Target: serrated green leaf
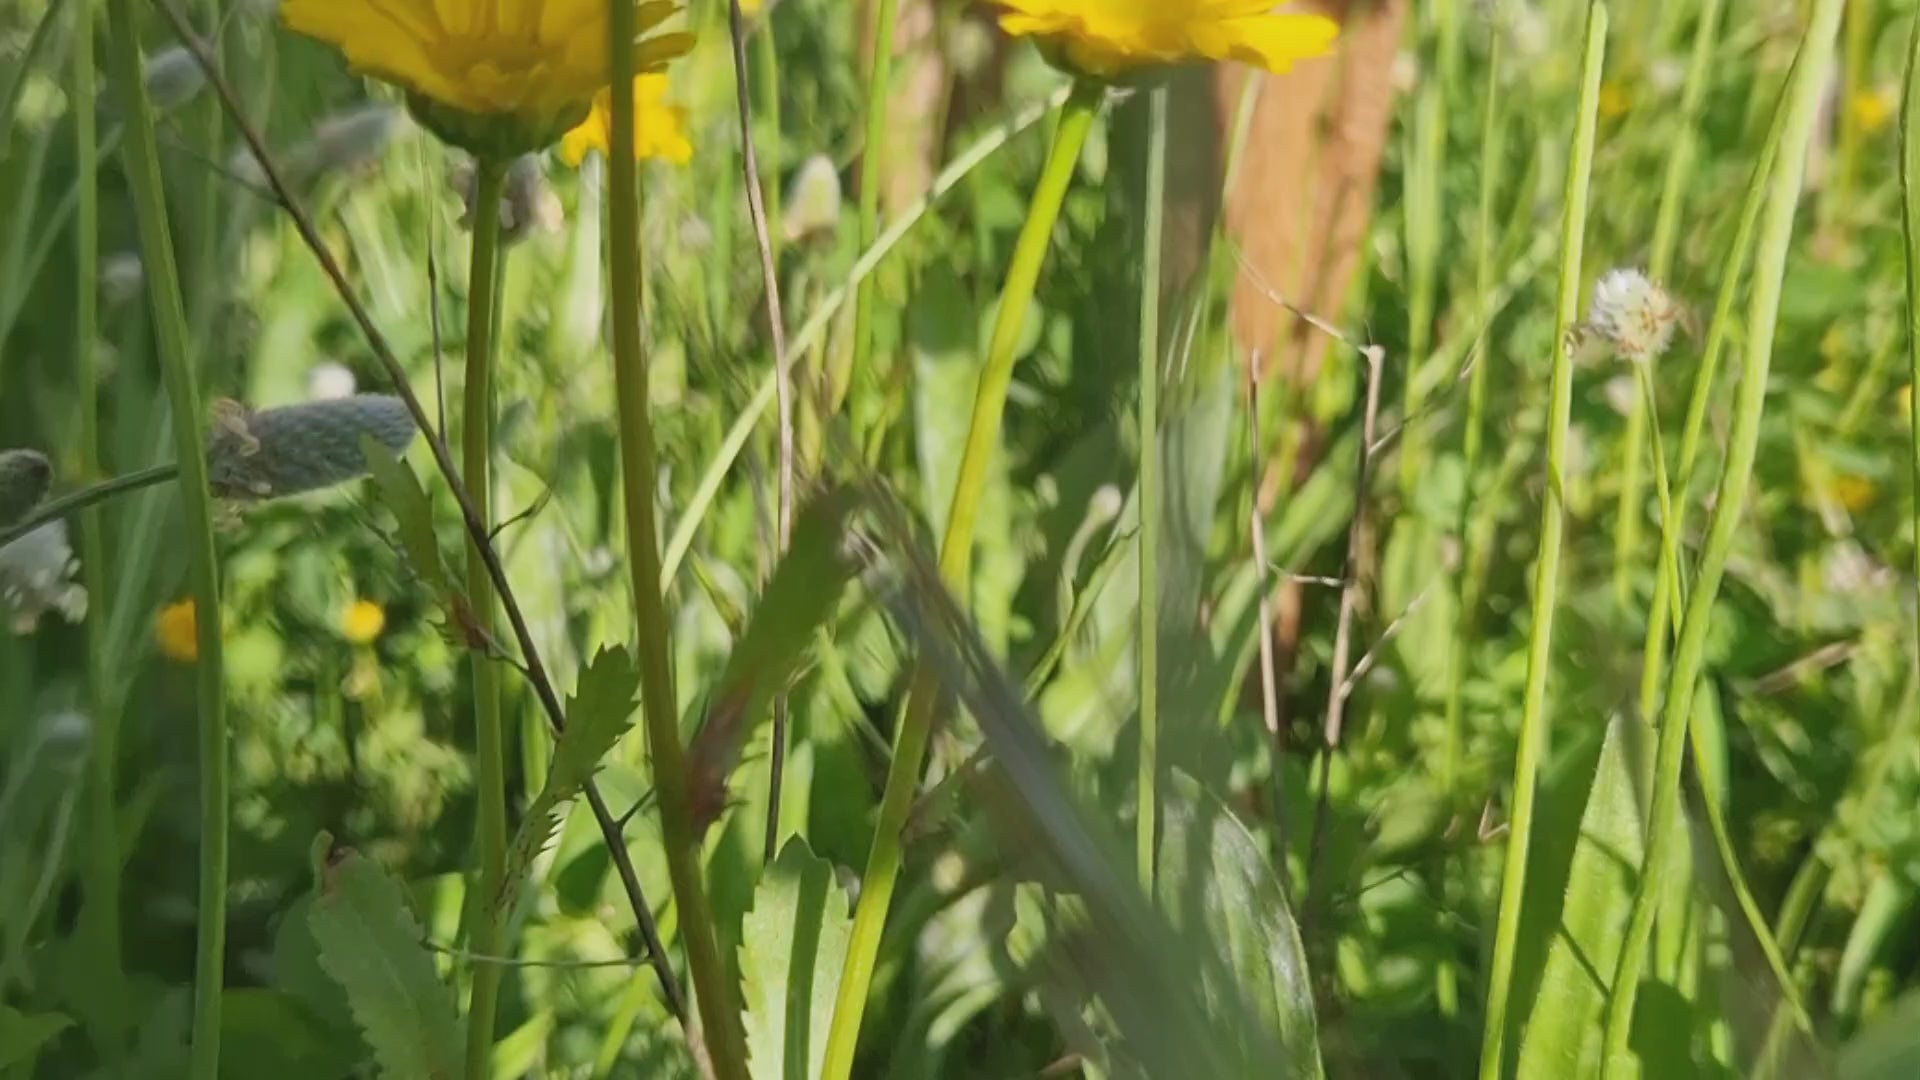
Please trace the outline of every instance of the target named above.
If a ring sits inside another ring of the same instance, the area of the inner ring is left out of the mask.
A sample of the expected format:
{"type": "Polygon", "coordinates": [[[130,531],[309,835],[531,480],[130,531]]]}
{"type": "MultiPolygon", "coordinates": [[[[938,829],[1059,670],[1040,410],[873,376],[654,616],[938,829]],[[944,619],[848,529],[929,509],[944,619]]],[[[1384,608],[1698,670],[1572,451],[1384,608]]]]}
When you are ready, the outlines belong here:
{"type": "Polygon", "coordinates": [[[831,864],[813,854],[803,839],[791,838],[756,888],[753,908],[744,916],[740,967],[744,993],[750,1071],[755,1080],[814,1080],[822,1074],[827,1030],[830,1026],[851,927],[847,897],[835,881],[831,864]]]}
{"type": "Polygon", "coordinates": [[[33,1061],[42,1047],[73,1024],[65,1015],[57,1013],[27,1014],[0,1004],[0,1070],[33,1061]]]}
{"type": "Polygon", "coordinates": [[[1600,1022],[1610,980],[1616,965],[1642,857],[1642,824],[1633,786],[1633,764],[1621,721],[1611,723],[1601,747],[1575,837],[1543,828],[1534,844],[1572,850],[1571,862],[1561,880],[1551,859],[1529,860],[1543,872],[1530,874],[1529,889],[1558,890],[1564,897],[1545,962],[1521,1043],[1517,1075],[1593,1075],[1601,1053],[1600,1022]]]}
{"type": "Polygon", "coordinates": [[[407,905],[402,888],[371,860],[351,851],[328,869],[325,882],[308,918],[323,968],[344,988],[354,1017],[365,1036],[383,1076],[401,1080],[462,1080],[462,1033],[452,993],[438,977],[432,957],[423,945],[423,932],[407,905]]]}
{"type": "Polygon", "coordinates": [[[798,674],[818,631],[828,624],[855,569],[844,553],[849,517],[859,504],[856,491],[836,488],[817,497],[804,508],[795,526],[791,545],[771,578],[711,695],[705,722],[690,745],[688,760],[697,811],[716,812],[723,803],[724,784],[741,751],[769,710],[770,703],[798,674]]]}
{"type": "Polygon", "coordinates": [[[434,527],[430,503],[413,470],[402,462],[384,445],[369,436],[361,440],[370,474],[385,503],[394,515],[402,549],[417,575],[439,596],[451,590],[434,527]]]}
{"type": "Polygon", "coordinates": [[[566,706],[567,725],[555,747],[546,783],[528,806],[510,846],[499,895],[493,898],[496,905],[505,906],[519,889],[537,855],[550,842],[559,825],[561,809],[583,789],[602,761],[629,728],[639,684],[638,668],[631,652],[624,647],[603,649],[584,668],[566,706]]]}
{"type": "Polygon", "coordinates": [[[566,728],[555,745],[547,786],[560,802],[575,797],[628,728],[635,709],[640,674],[631,651],[622,647],[602,649],[581,672],[575,692],[566,703],[566,728]]]}
{"type": "Polygon", "coordinates": [[[1185,774],[1175,773],[1165,810],[1164,836],[1159,857],[1158,893],[1170,918],[1197,948],[1211,948],[1220,963],[1204,966],[1202,990],[1213,1018],[1230,1020],[1241,1010],[1264,1031],[1237,1032],[1224,1024],[1218,1037],[1239,1041],[1239,1048],[1223,1045],[1220,1049],[1255,1073],[1304,1077],[1322,1076],[1313,1001],[1304,952],[1289,902],[1260,844],[1219,799],[1185,774]],[[1286,1066],[1274,1072],[1272,1053],[1278,1050],[1286,1066]],[[1222,977],[1231,977],[1232,985],[1217,985],[1222,977]]]}

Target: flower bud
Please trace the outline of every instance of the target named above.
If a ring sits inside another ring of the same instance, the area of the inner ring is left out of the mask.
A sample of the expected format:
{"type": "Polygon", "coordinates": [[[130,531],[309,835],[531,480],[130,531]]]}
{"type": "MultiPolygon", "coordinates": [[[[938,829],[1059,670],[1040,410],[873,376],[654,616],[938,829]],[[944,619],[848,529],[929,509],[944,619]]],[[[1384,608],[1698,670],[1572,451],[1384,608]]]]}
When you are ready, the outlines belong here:
{"type": "Polygon", "coordinates": [[[335,400],[319,401],[254,412],[234,401],[217,402],[208,442],[209,488],[215,496],[240,501],[266,500],[317,490],[349,481],[368,472],[361,440],[369,436],[396,454],[403,452],[417,432],[412,418],[401,399],[382,395],[359,395],[335,400]]]}
{"type": "Polygon", "coordinates": [[[1648,362],[1664,354],[1671,342],[1675,328],[1683,317],[1683,311],[1667,292],[1637,269],[1616,269],[1605,274],[1596,285],[1588,319],[1589,330],[1607,341],[1625,358],[1636,363],[1648,362]]]}
{"type": "Polygon", "coordinates": [[[37,451],[25,449],[0,451],[0,526],[9,525],[21,519],[46,496],[50,485],[52,470],[47,458],[37,451]]]}

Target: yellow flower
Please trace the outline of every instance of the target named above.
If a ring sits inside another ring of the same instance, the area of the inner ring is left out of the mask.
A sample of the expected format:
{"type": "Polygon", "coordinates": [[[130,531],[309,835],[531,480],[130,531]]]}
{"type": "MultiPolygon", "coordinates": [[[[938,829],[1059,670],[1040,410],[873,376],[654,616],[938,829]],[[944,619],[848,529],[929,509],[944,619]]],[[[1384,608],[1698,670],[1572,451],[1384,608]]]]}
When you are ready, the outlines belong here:
{"type": "Polygon", "coordinates": [[[1597,104],[1600,117],[1607,119],[1615,119],[1624,115],[1632,109],[1632,96],[1623,84],[1614,80],[1603,80],[1597,104]]]}
{"type": "MultiPolygon", "coordinates": [[[[476,153],[506,157],[546,146],[585,116],[594,97],[609,84],[609,6],[606,0],[285,0],[280,11],[288,28],[339,47],[355,70],[404,88],[415,115],[440,137],[476,153]]],[[[643,0],[636,5],[638,31],[632,54],[635,71],[654,71],[692,47],[687,33],[646,34],[679,10],[673,0],[643,0]]]]}
{"type": "MultiPolygon", "coordinates": [[[[686,134],[686,109],[666,103],[668,79],[664,74],[650,73],[637,76],[634,83],[635,134],[635,155],[637,160],[657,159],[681,166],[691,159],[693,148],[686,134]]],[[[588,117],[562,137],[559,155],[570,165],[579,165],[589,150],[609,151],[611,136],[611,92],[609,88],[596,94],[588,117]]]]}
{"type": "Polygon", "coordinates": [[[1200,60],[1238,60],[1278,73],[1288,70],[1294,62],[1328,53],[1339,31],[1335,22],[1318,15],[1277,12],[1275,0],[988,0],[1000,10],[1001,29],[1012,36],[1032,36],[1077,72],[1108,78],[1142,68],[1200,60]]]}
{"type": "Polygon", "coordinates": [[[1885,89],[1861,90],[1852,96],[1849,106],[1854,122],[1862,132],[1871,134],[1885,127],[1894,116],[1895,104],[1893,94],[1885,89]]]}
{"type": "Polygon", "coordinates": [[[196,607],[193,599],[185,599],[162,607],[155,617],[154,632],[157,646],[162,655],[169,659],[182,664],[196,663],[199,655],[197,635],[196,607]]]}
{"type": "Polygon", "coordinates": [[[1877,487],[1872,480],[1854,474],[1846,474],[1835,478],[1832,484],[1832,493],[1835,498],[1846,510],[1856,513],[1865,509],[1873,503],[1877,497],[1877,487]]]}
{"type": "Polygon", "coordinates": [[[367,645],[377,639],[384,630],[386,619],[384,611],[379,604],[361,598],[349,605],[342,614],[339,627],[341,635],[350,643],[356,645],[367,645]]]}

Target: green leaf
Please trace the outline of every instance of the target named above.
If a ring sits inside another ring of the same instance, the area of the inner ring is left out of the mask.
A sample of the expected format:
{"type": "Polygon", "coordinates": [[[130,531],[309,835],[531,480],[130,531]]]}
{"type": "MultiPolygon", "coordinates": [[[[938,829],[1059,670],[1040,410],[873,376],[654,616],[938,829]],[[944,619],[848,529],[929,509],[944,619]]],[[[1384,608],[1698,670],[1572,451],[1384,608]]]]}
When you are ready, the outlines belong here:
{"type": "Polygon", "coordinates": [[[1914,991],[1892,1004],[1873,1022],[1848,1041],[1839,1052],[1836,1072],[1840,1080],[1903,1080],[1920,1074],[1920,991],[1914,991]]]}
{"type": "Polygon", "coordinates": [[[822,1074],[826,1033],[830,1025],[851,927],[847,897],[835,881],[831,865],[813,854],[803,839],[793,837],[757,886],[753,908],[744,917],[741,963],[751,1075],[757,1080],[813,1080],[822,1074]]]}
{"type": "Polygon", "coordinates": [[[1203,967],[1202,990],[1213,1018],[1230,1019],[1242,1008],[1264,1031],[1243,1032],[1223,1025],[1220,1038],[1238,1038],[1239,1048],[1222,1046],[1224,1052],[1247,1066],[1245,1075],[1322,1076],[1312,995],[1305,957],[1290,906],[1261,845],[1223,803],[1188,776],[1175,773],[1165,808],[1164,836],[1159,857],[1159,894],[1168,915],[1194,946],[1212,952],[1219,962],[1203,967]],[[1271,1051],[1280,1050],[1286,1067],[1275,1071],[1271,1051]]]}
{"type": "Polygon", "coordinates": [[[506,905],[518,890],[536,856],[551,840],[558,827],[561,807],[578,796],[605,758],[629,728],[639,685],[639,672],[632,653],[624,647],[602,649],[581,672],[575,692],[566,703],[567,726],[556,743],[546,784],[530,803],[511,843],[496,905],[506,905]]]}
{"type": "Polygon", "coordinates": [[[72,1025],[72,1021],[64,1015],[57,1013],[24,1013],[0,1004],[0,1070],[32,1062],[42,1047],[72,1025]]]}
{"type": "Polygon", "coordinates": [[[322,888],[309,916],[309,925],[320,950],[320,964],[345,990],[353,1013],[384,1076],[400,1080],[459,1080],[463,1076],[462,1033],[451,991],[437,976],[433,959],[423,944],[424,934],[407,905],[402,888],[370,859],[349,850],[328,869],[322,888]]]}
{"type": "Polygon", "coordinates": [[[858,506],[857,492],[844,488],[827,491],[806,505],[797,521],[790,546],[770,580],[712,693],[704,724],[691,742],[688,764],[697,816],[703,825],[711,822],[725,802],[725,784],[742,749],[769,711],[770,703],[798,674],[817,633],[830,622],[856,567],[844,554],[850,516],[858,506]]]}
{"type": "Polygon", "coordinates": [[[434,528],[430,503],[413,470],[397,458],[385,445],[368,435],[361,440],[370,474],[384,501],[395,517],[399,541],[416,574],[438,595],[444,595],[452,590],[434,528]]]}
{"type": "Polygon", "coordinates": [[[1521,999],[1534,1001],[1520,1046],[1518,1076],[1593,1075],[1601,1057],[1601,1021],[1642,859],[1642,823],[1633,785],[1633,767],[1622,720],[1613,722],[1605,735],[1576,834],[1571,837],[1545,820],[1534,846],[1573,851],[1564,880],[1559,879],[1552,859],[1532,858],[1527,892],[1553,890],[1564,896],[1537,991],[1521,999]]]}
{"type": "Polygon", "coordinates": [[[232,1077],[273,1077],[277,1080],[337,1080],[350,1074],[365,1050],[358,1038],[344,1038],[293,994],[262,988],[229,989],[222,995],[222,1075],[232,1077]]]}

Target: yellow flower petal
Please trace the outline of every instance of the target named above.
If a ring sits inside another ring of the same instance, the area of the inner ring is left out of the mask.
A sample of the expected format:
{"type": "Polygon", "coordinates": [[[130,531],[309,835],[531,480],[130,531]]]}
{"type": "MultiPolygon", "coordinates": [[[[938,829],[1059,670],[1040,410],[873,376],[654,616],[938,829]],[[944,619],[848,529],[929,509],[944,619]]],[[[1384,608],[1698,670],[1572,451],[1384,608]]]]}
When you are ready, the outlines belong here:
{"type": "MultiPolygon", "coordinates": [[[[641,74],[634,81],[635,130],[635,155],[637,160],[657,159],[678,165],[691,160],[693,148],[686,134],[685,110],[666,103],[667,77],[661,74],[641,74]]],[[[591,149],[606,154],[611,146],[611,91],[602,91],[594,100],[592,110],[586,120],[564,135],[560,145],[560,155],[567,163],[577,166],[591,149]]]]}
{"type": "Polygon", "coordinates": [[[187,664],[197,663],[199,653],[197,633],[196,606],[191,598],[163,606],[155,616],[154,631],[156,646],[163,656],[178,663],[187,664]]]}
{"type": "MultiPolygon", "coordinates": [[[[577,120],[608,82],[609,14],[605,0],[284,0],[280,14],[289,28],[338,47],[355,70],[406,89],[417,114],[430,114],[432,131],[477,153],[507,155],[546,146],[577,120]]],[[[653,32],[682,9],[672,0],[635,0],[638,33],[633,48],[636,70],[656,70],[691,47],[690,34],[653,32]]]]}
{"type": "Polygon", "coordinates": [[[356,645],[367,645],[376,640],[384,630],[386,622],[384,610],[376,603],[362,599],[351,603],[342,614],[340,624],[340,634],[349,642],[356,645]]]}
{"type": "Polygon", "coordinates": [[[1326,54],[1338,34],[1337,24],[1321,16],[1279,11],[1271,0],[991,0],[1000,10],[1001,28],[1010,35],[1034,37],[1080,72],[1102,77],[1118,76],[1134,69],[1201,60],[1239,60],[1279,73],[1289,69],[1296,61],[1326,54]]]}

